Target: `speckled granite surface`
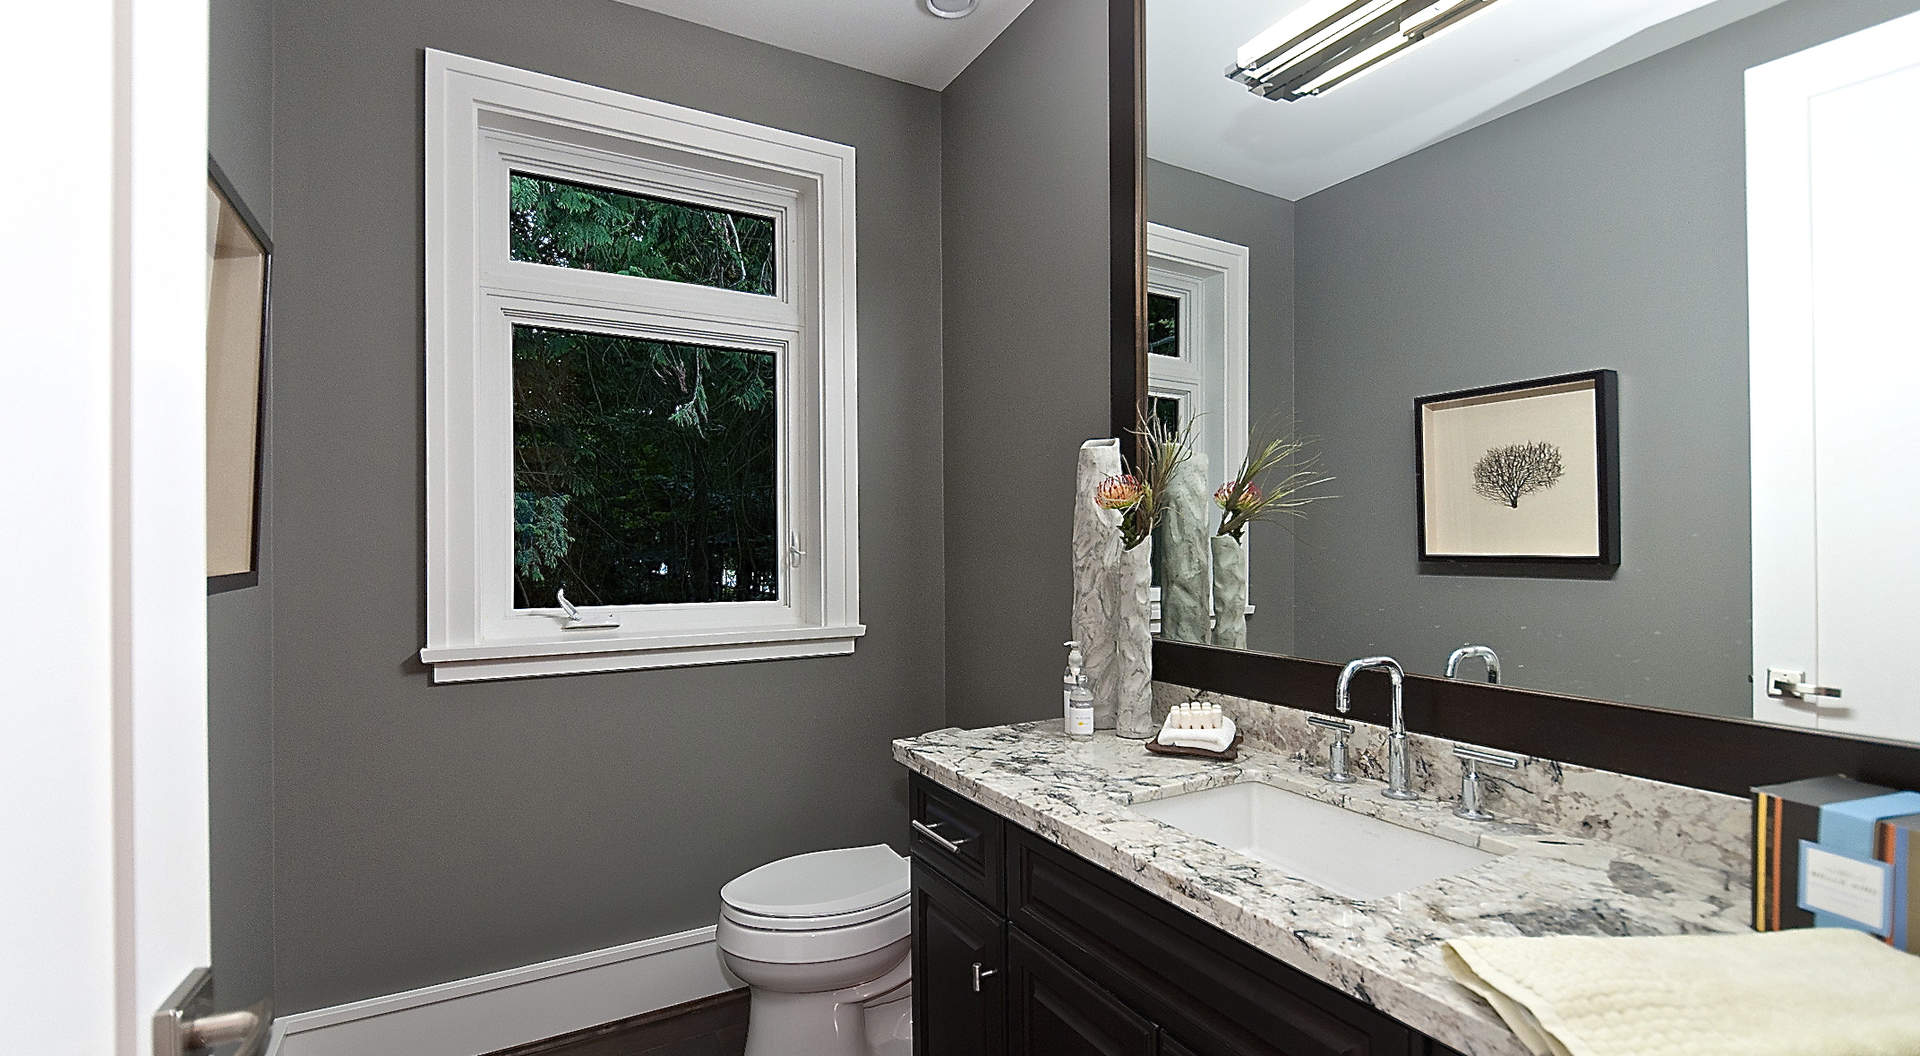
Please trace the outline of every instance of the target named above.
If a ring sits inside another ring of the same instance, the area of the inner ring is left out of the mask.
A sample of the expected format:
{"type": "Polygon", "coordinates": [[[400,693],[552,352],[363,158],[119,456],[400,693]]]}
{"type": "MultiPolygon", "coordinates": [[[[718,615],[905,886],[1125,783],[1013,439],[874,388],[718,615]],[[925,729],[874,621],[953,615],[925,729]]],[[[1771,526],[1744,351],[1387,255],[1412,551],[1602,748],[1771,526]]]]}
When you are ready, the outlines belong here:
{"type": "MultiPolygon", "coordinates": [[[[1750,800],[1546,759],[1525,757],[1518,771],[1481,767],[1486,808],[1501,818],[1531,821],[1558,832],[1582,836],[1717,869],[1745,870],[1751,855],[1750,800]]],[[[1170,705],[1198,698],[1218,703],[1251,742],[1312,767],[1325,769],[1331,733],[1307,725],[1307,712],[1285,706],[1195,690],[1167,683],[1155,683],[1156,718],[1163,719],[1170,705]]],[[[1409,731],[1409,783],[1422,794],[1458,800],[1462,763],[1452,752],[1454,742],[1409,731]]],[[[1349,740],[1352,772],[1385,781],[1387,728],[1358,722],[1349,740]]]]}
{"type": "Polygon", "coordinates": [[[1054,720],[973,731],[943,730],[893,743],[898,761],[1306,973],[1364,1001],[1469,1056],[1519,1056],[1526,1051],[1487,1005],[1450,979],[1440,959],[1440,943],[1464,935],[1657,935],[1745,930],[1749,895],[1742,874],[1651,854],[1624,844],[1563,834],[1531,821],[1472,823],[1452,817],[1450,802],[1428,798],[1408,804],[1383,799],[1377,780],[1336,787],[1285,754],[1247,747],[1236,763],[1148,755],[1140,744],[1103,733],[1090,742],[1069,741],[1054,720]],[[1380,899],[1359,902],[1333,894],[1263,862],[1137,814],[1130,804],[1242,781],[1259,781],[1500,855],[1463,873],[1380,899]]]}

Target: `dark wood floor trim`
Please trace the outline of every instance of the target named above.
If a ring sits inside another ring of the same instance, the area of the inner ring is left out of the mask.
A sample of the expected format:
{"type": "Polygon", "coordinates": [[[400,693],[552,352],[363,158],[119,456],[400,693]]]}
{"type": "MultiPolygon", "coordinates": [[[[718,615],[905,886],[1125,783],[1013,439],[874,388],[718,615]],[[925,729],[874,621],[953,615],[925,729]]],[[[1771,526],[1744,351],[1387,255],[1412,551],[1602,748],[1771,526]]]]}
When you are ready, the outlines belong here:
{"type": "Polygon", "coordinates": [[[636,1056],[673,1046],[681,1046],[673,1051],[727,1053],[743,1052],[748,1015],[748,990],[743,988],[488,1054],[492,1056],[636,1056]],[[710,1049],[697,1049],[691,1046],[704,1038],[711,1041],[710,1049]]]}

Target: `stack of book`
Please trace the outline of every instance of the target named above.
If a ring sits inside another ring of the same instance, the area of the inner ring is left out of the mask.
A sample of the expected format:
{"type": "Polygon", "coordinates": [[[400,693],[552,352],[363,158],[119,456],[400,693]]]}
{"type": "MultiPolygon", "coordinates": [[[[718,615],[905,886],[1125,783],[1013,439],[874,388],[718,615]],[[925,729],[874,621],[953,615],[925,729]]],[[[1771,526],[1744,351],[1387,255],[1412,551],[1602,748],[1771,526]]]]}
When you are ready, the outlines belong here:
{"type": "Polygon", "coordinates": [[[1869,932],[1906,951],[1920,953],[1920,792],[1902,792],[1841,777],[1822,777],[1754,788],[1754,927],[1761,932],[1804,927],[1845,927],[1869,932]]]}

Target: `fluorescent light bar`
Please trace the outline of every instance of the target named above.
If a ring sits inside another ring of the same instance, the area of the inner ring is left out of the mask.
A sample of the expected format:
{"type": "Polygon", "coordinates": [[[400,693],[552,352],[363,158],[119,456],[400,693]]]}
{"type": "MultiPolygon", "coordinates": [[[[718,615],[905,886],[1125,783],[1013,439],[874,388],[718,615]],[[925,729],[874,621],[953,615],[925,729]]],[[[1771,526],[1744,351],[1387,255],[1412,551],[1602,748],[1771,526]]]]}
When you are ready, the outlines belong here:
{"type": "Polygon", "coordinates": [[[1370,47],[1347,58],[1326,69],[1294,90],[1301,96],[1319,94],[1351,79],[1411,45],[1414,42],[1397,33],[1382,39],[1370,47]]]}
{"type": "Polygon", "coordinates": [[[1418,38],[1447,26],[1491,2],[1493,0],[1442,0],[1426,7],[1402,20],[1400,28],[1402,35],[1411,38],[1418,38]]]}
{"type": "Polygon", "coordinates": [[[1240,48],[1237,57],[1240,70],[1260,80],[1306,57],[1400,4],[1404,0],[1311,0],[1240,48]]]}
{"type": "Polygon", "coordinates": [[[1422,4],[1414,0],[1309,0],[1239,49],[1235,66],[1229,68],[1226,75],[1249,86],[1255,94],[1291,101],[1325,92],[1348,81],[1437,32],[1490,5],[1495,0],[1443,0],[1422,4]]]}

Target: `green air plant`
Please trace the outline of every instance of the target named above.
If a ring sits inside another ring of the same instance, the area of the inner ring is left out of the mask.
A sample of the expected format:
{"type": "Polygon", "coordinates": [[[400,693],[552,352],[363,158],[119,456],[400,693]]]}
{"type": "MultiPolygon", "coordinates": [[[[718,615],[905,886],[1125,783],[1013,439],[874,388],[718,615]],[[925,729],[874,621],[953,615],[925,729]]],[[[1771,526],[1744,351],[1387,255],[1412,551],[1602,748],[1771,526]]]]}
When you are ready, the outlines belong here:
{"type": "Polygon", "coordinates": [[[1142,413],[1139,426],[1133,431],[1142,439],[1140,462],[1135,471],[1108,477],[1096,487],[1095,500],[1102,508],[1120,511],[1123,549],[1131,550],[1150,537],[1165,512],[1165,497],[1176,468],[1191,457],[1194,449],[1191,423],[1177,428],[1158,416],[1142,413]]]}
{"type": "Polygon", "coordinates": [[[1303,508],[1318,500],[1335,497],[1310,493],[1335,478],[1321,474],[1319,454],[1310,451],[1316,440],[1288,432],[1263,430],[1249,437],[1248,449],[1235,476],[1216,490],[1214,499],[1224,512],[1217,534],[1242,540],[1248,524],[1281,516],[1304,517],[1303,508]]]}

